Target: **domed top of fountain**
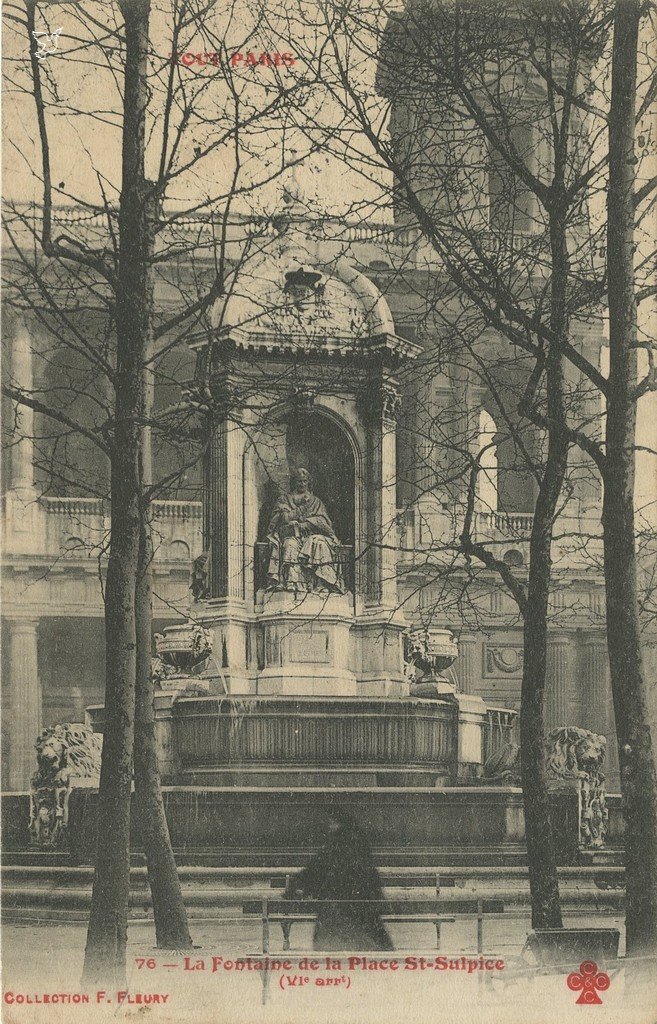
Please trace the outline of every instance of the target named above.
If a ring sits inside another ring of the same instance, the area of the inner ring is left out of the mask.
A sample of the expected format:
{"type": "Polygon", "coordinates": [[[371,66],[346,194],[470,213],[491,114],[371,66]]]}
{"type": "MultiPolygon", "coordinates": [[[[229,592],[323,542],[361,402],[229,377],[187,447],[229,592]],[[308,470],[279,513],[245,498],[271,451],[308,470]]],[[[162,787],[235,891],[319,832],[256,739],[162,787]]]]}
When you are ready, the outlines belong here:
{"type": "MultiPolygon", "coordinates": [[[[210,312],[210,321],[215,333],[209,343],[226,342],[242,349],[263,350],[271,352],[320,349],[324,354],[337,355],[347,352],[389,349],[404,357],[418,354],[418,347],[396,336],[394,322],[387,302],[375,284],[340,255],[329,259],[325,246],[320,259],[323,219],[310,213],[295,179],[284,192],[277,212],[271,219],[271,235],[253,241],[252,246],[228,280],[225,294],[216,301],[210,312]]],[[[208,339],[202,339],[191,347],[200,348],[208,344],[208,339]]]]}

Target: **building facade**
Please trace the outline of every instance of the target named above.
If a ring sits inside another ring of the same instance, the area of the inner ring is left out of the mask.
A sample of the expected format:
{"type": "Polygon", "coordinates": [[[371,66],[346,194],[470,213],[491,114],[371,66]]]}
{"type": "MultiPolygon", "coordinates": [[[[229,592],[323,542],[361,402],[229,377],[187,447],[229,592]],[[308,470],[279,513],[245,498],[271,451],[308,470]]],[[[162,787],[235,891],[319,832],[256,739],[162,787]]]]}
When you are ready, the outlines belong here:
{"type": "MultiPolygon", "coordinates": [[[[333,276],[337,260],[386,304],[397,337],[417,352],[412,368],[398,372],[388,413],[396,422],[396,456],[385,468],[385,487],[395,514],[395,529],[385,538],[386,564],[396,577],[399,611],[409,626],[438,626],[452,629],[460,649],[455,671],[461,691],[483,697],[489,705],[518,709],[523,656],[520,612],[498,574],[455,551],[472,479],[460,469],[464,452],[482,454],[472,509],[472,538],[491,547],[522,580],[526,571],[534,494],[532,482],[509,435],[496,421],[490,392],[462,354],[442,344],[439,325],[427,311],[441,270],[428,264],[414,229],[393,224],[347,223],[311,217],[298,201],[287,210],[287,221],[310,248],[309,262],[333,276]]],[[[33,743],[41,726],[82,719],[87,705],[102,702],[104,679],[103,578],[109,524],[107,498],[84,496],[67,487],[44,476],[44,440],[48,433],[42,417],[24,410],[15,421],[9,420],[9,469],[4,503],[3,573],[4,789],[27,789],[33,768],[33,743]]],[[[604,591],[599,559],[599,493],[589,474],[583,473],[557,528],[548,656],[546,717],[548,726],[578,725],[606,735],[610,743],[610,783],[617,785],[604,621],[604,591]]],[[[156,628],[186,619],[190,608],[189,580],[192,561],[204,551],[199,456],[186,475],[184,497],[174,490],[154,502],[156,628]]],[[[48,375],[39,320],[27,312],[6,325],[12,378],[27,391],[37,393],[48,375]]],[[[258,230],[264,247],[277,244],[277,229],[238,223],[232,244],[235,263],[248,231],[258,230]]],[[[100,222],[71,209],[58,211],[60,222],[90,231],[98,231],[100,222]]],[[[491,366],[497,362],[501,340],[490,335],[491,366]]],[[[326,485],[319,497],[335,510],[335,499],[326,485]]],[[[190,223],[189,232],[209,230],[207,223],[190,223]]],[[[164,306],[173,301],[164,288],[158,300],[164,306]]],[[[602,337],[594,331],[589,345],[600,347],[602,337]]],[[[186,370],[178,377],[182,391],[186,370]]]]}

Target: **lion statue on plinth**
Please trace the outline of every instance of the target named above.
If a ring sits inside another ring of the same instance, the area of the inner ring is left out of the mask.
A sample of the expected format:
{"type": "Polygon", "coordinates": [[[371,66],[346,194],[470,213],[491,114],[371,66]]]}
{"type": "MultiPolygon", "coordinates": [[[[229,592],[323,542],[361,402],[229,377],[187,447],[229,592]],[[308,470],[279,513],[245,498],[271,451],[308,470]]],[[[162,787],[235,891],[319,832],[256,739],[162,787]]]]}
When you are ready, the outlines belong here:
{"type": "Polygon", "coordinates": [[[573,779],[580,780],[580,841],[584,846],[599,847],[603,845],[608,821],[608,810],[606,804],[605,775],[602,770],[606,755],[606,738],[583,728],[571,726],[554,729],[548,734],[546,742],[546,765],[549,778],[554,781],[573,779]]]}
{"type": "Polygon", "coordinates": [[[68,808],[70,793],[74,784],[84,780],[88,784],[97,784],[99,780],[103,737],[84,724],[74,723],[47,727],[40,734],[35,744],[37,756],[37,770],[32,778],[29,829],[33,842],[41,846],[54,846],[60,843],[68,823],[68,808]]]}
{"type": "MultiPolygon", "coordinates": [[[[608,811],[606,803],[605,777],[602,770],[606,754],[606,738],[583,728],[571,726],[553,729],[545,739],[547,782],[553,786],[564,780],[579,780],[580,808],[579,839],[581,846],[598,847],[603,845],[607,829],[608,811]]],[[[493,752],[484,764],[481,782],[485,784],[520,785],[521,778],[520,749],[515,743],[506,743],[493,752]]]]}

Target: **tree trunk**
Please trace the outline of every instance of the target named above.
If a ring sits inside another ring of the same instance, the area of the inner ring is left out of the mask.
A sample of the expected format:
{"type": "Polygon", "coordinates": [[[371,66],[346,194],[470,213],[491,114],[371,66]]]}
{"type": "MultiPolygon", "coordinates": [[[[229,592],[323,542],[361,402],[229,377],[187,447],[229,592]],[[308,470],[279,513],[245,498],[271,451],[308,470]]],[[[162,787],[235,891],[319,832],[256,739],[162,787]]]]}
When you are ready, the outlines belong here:
{"type": "Polygon", "coordinates": [[[144,134],[147,99],[147,64],[150,0],[128,0],[122,6],[125,23],[126,50],[122,152],[122,188],[119,210],[119,259],[116,304],[117,349],[114,435],[111,474],[111,539],[105,602],[106,644],[106,718],[98,803],[98,843],[83,976],[84,984],[122,987],[125,981],[130,862],[130,808],[133,755],[136,669],[136,590],[140,541],[142,430],[140,422],[144,406],[144,365],[151,315],[144,301],[148,282],[147,223],[144,200],[144,134]]]}
{"type": "Polygon", "coordinates": [[[521,689],[520,728],[521,770],[533,927],[548,928],[562,927],[558,881],[548,791],[545,748],[544,703],[547,657],[547,623],[551,568],[551,550],[554,513],[562,486],[567,454],[562,442],[550,439],[546,467],[535,509],[530,545],[530,561],[524,629],[524,659],[521,689]]]}
{"type": "Polygon", "coordinates": [[[140,834],[145,854],[154,915],[157,947],[175,949],[190,948],[192,944],[164,808],[157,758],[151,665],[152,621],[152,550],[147,512],[145,509],[141,531],[140,564],[137,594],[137,675],[135,729],[135,785],[140,834]]]}
{"type": "Polygon", "coordinates": [[[116,446],[111,475],[112,510],[110,551],[105,600],[106,658],[105,727],[97,810],[98,818],[98,838],[90,918],[88,928],[83,979],[91,988],[104,983],[108,989],[124,985],[127,932],[127,912],[129,892],[130,807],[131,795],[135,690],[135,588],[139,543],[138,461],[139,431],[134,422],[133,409],[139,402],[139,386],[122,370],[119,377],[125,384],[118,391],[115,405],[117,417],[116,446]]]}
{"type": "Polygon", "coordinates": [[[520,727],[521,766],[533,927],[562,927],[556,860],[549,806],[545,748],[544,704],[547,660],[548,606],[552,565],[551,554],[554,520],[567,468],[568,444],[565,432],[558,428],[565,422],[562,341],[567,336],[568,322],[566,308],[568,265],[565,216],[553,211],[550,217],[552,267],[551,296],[551,326],[553,337],[546,363],[548,427],[548,448],[545,468],[535,508],[531,537],[526,608],[524,622],[524,662],[521,692],[520,727]]]}
{"type": "MultiPolygon", "coordinates": [[[[154,692],[151,669],[152,625],[152,539],[148,495],[152,481],[151,428],[147,423],[142,432],[142,506],[136,602],[136,639],[137,643],[135,733],[135,789],[141,840],[146,858],[158,947],[172,949],[189,948],[192,944],[165,813],[157,755],[154,706],[154,692]]],[[[151,417],[153,398],[152,371],[149,365],[144,372],[144,402],[146,419],[151,417]]],[[[157,215],[155,197],[151,194],[148,200],[148,245],[151,256],[154,248],[154,231],[157,215]]],[[[152,310],[153,290],[152,259],[150,267],[146,300],[152,310]]],[[[152,355],[152,338],[149,333],[149,351],[152,355]]]]}
{"type": "Polygon", "coordinates": [[[607,239],[610,365],[607,400],[606,453],[602,523],[603,530],[608,649],[619,752],[625,828],[626,900],[626,946],[629,956],[657,951],[657,778],[648,716],[646,683],[642,658],[638,601],[634,506],[636,402],[633,392],[637,382],[637,331],[634,286],[634,136],[640,3],[636,0],[621,0],[615,8],[611,103],[609,125],[609,174],[607,239]]]}

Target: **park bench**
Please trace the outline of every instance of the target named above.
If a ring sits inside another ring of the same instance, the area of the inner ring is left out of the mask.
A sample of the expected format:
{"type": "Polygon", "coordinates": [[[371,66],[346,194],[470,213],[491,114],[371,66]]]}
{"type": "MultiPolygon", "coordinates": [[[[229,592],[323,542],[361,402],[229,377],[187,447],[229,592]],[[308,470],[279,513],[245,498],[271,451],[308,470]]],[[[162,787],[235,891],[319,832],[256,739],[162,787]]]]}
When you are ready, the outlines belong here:
{"type": "MultiPolygon", "coordinates": [[[[498,900],[477,900],[457,901],[432,897],[418,899],[387,899],[375,901],[380,908],[380,919],[387,923],[431,923],[436,929],[436,948],[440,950],[441,926],[446,923],[454,923],[459,915],[477,915],[478,925],[478,941],[483,924],[483,915],[487,913],[503,913],[504,903],[498,900]]],[[[283,951],[289,950],[291,930],[294,923],[314,921],[322,901],[308,899],[304,900],[266,899],[247,901],[242,906],[242,914],[247,917],[259,917],[262,922],[262,953],[270,952],[270,925],[280,924],[283,936],[283,951]]],[[[356,901],[349,900],[349,905],[356,901]]]]}
{"type": "Polygon", "coordinates": [[[495,985],[504,988],[515,985],[519,982],[532,982],[537,975],[568,974],[578,972],[583,961],[593,961],[598,969],[607,973],[613,978],[623,966],[618,956],[618,950],[620,934],[618,929],[601,927],[588,928],[582,927],[564,927],[560,929],[536,929],[528,934],[525,944],[519,954],[505,956],[506,970],[495,977],[485,976],[484,983],[489,987],[495,985]]]}
{"type": "Polygon", "coordinates": [[[620,935],[619,929],[606,927],[566,927],[562,928],[536,929],[529,934],[521,955],[528,953],[534,958],[538,966],[549,968],[561,965],[578,964],[582,958],[595,961],[599,965],[617,961],[620,935]]]}
{"type": "MultiPolygon", "coordinates": [[[[460,879],[458,875],[452,875],[448,876],[434,871],[424,871],[417,869],[411,873],[407,872],[387,872],[381,874],[381,881],[385,887],[408,888],[434,888],[437,897],[439,896],[442,888],[452,888],[458,885],[460,879]]],[[[286,889],[294,875],[289,873],[284,875],[275,875],[270,878],[270,886],[274,889],[286,889]]]]}

